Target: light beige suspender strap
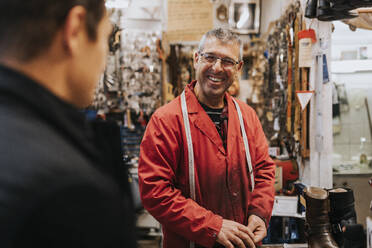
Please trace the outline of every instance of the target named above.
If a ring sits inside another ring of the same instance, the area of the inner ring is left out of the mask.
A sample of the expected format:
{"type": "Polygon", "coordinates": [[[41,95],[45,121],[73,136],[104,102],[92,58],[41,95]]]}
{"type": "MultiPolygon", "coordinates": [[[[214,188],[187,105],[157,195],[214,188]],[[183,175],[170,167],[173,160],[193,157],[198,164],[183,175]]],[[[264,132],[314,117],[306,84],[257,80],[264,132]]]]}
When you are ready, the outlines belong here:
{"type": "MultiPolygon", "coordinates": [[[[195,191],[195,180],[194,161],[194,157],[192,141],[190,126],[190,122],[189,122],[187,106],[185,96],[185,91],[183,91],[181,95],[181,105],[184,124],[187,142],[188,154],[188,158],[189,164],[188,162],[189,174],[190,194],[190,198],[195,201],[196,200],[195,191]]],[[[195,243],[194,242],[190,242],[190,248],[194,248],[195,247],[195,243]]]]}
{"type": "MultiPolygon", "coordinates": [[[[185,91],[183,91],[181,95],[181,106],[186,135],[188,152],[188,156],[189,164],[188,162],[189,172],[190,196],[191,199],[195,201],[196,200],[195,191],[195,180],[194,161],[194,157],[190,125],[185,95],[185,91]]],[[[253,172],[251,159],[249,149],[248,141],[240,108],[237,102],[233,99],[235,105],[237,110],[244,143],[245,152],[247,161],[248,171],[250,175],[251,185],[251,191],[253,191],[255,185],[253,172]]],[[[190,241],[190,248],[195,248],[195,243],[190,241]]]]}
{"type": "Polygon", "coordinates": [[[185,91],[183,91],[181,95],[181,102],[183,118],[184,122],[187,141],[189,166],[189,175],[190,191],[190,195],[191,199],[195,200],[196,199],[195,194],[195,186],[194,157],[192,141],[191,133],[190,128],[190,122],[189,122],[187,106],[185,96],[185,91]]]}
{"type": "Polygon", "coordinates": [[[247,164],[250,177],[251,185],[251,192],[253,192],[255,185],[253,169],[251,158],[250,154],[249,145],[245,129],[241,111],[239,106],[235,99],[233,98],[232,98],[236,107],[238,114],[243,139],[246,156],[247,164]]]}

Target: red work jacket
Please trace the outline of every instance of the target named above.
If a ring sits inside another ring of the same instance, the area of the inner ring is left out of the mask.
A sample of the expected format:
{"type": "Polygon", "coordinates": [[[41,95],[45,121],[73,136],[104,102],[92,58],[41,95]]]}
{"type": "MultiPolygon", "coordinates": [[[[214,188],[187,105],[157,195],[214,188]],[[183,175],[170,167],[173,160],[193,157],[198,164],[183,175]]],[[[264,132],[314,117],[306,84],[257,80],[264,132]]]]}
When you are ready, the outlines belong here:
{"type": "Polygon", "coordinates": [[[246,158],[238,115],[231,96],[226,92],[225,96],[228,106],[228,120],[227,149],[225,150],[221,139],[213,122],[199,103],[189,84],[185,89],[195,160],[195,177],[196,201],[190,200],[187,144],[182,114],[180,97],[158,109],[153,115],[148,125],[141,144],[140,158],[138,171],[141,197],[144,207],[162,224],[164,237],[163,244],[165,248],[189,248],[189,241],[193,241],[200,245],[207,247],[212,247],[221,228],[223,218],[233,220],[246,225],[249,215],[255,214],[265,219],[267,224],[270,218],[274,199],[274,164],[268,154],[268,145],[260,123],[254,110],[237,99],[242,112],[249,145],[255,179],[255,190],[251,192],[246,158]]]}

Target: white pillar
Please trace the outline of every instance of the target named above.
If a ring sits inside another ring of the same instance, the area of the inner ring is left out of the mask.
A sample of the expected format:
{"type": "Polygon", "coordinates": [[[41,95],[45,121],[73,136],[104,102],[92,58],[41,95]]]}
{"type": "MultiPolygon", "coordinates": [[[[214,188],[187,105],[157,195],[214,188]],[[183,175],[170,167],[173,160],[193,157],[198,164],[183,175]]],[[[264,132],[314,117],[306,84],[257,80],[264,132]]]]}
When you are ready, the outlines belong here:
{"type": "MultiPolygon", "coordinates": [[[[332,91],[331,82],[325,84],[321,83],[319,89],[320,97],[313,97],[310,103],[310,163],[306,163],[304,170],[303,182],[308,185],[328,188],[332,188],[332,164],[333,142],[332,117],[332,91]],[[317,121],[317,105],[320,112],[321,112],[321,122],[317,121]],[[316,137],[317,133],[323,137],[316,137]],[[320,144],[322,145],[322,149],[318,149],[320,144]]],[[[313,48],[314,62],[310,74],[310,88],[316,91],[316,80],[321,80],[317,78],[315,54],[323,53],[327,55],[329,78],[330,76],[330,67],[331,35],[332,22],[320,22],[314,19],[313,21],[307,20],[307,28],[311,22],[311,27],[316,31],[317,37],[317,42],[313,48]]]]}

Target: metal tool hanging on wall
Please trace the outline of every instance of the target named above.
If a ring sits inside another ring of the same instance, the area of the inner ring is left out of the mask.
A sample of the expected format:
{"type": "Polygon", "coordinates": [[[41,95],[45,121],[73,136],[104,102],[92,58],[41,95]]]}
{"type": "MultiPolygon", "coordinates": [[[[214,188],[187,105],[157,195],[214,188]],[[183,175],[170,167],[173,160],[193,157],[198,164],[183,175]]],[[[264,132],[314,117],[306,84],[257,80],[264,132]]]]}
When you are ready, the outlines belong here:
{"type": "MultiPolygon", "coordinates": [[[[299,167],[297,162],[297,158],[300,154],[300,140],[302,136],[302,117],[300,104],[296,100],[294,91],[301,90],[302,74],[299,65],[299,40],[297,36],[302,26],[302,15],[299,1],[294,4],[291,4],[281,18],[274,23],[268,33],[261,36],[267,38],[267,42],[260,42],[260,39],[253,39],[244,58],[248,68],[248,79],[253,88],[252,92],[261,98],[252,96],[247,102],[255,109],[263,126],[264,131],[269,140],[271,156],[277,157],[276,164],[285,166],[290,173],[286,175],[284,179],[287,183],[284,187],[283,193],[290,194],[293,187],[293,181],[297,180],[299,176],[299,167]],[[265,60],[267,65],[262,75],[264,79],[259,79],[252,76],[257,72],[253,70],[256,61],[265,60]],[[264,52],[261,53],[259,47],[265,47],[264,52]],[[264,54],[262,58],[258,59],[260,54],[264,54]],[[258,82],[262,80],[262,87],[258,82]]],[[[304,80],[307,81],[307,74],[304,80]]]]}
{"type": "Polygon", "coordinates": [[[283,153],[285,149],[290,157],[294,157],[299,153],[300,141],[303,135],[302,130],[309,123],[303,124],[303,116],[300,105],[295,98],[295,91],[301,90],[301,81],[307,82],[308,75],[300,72],[299,63],[299,41],[297,35],[301,29],[302,23],[302,18],[300,2],[296,2],[295,4],[291,4],[281,18],[274,23],[272,23],[268,33],[261,36],[267,38],[267,42],[264,42],[265,52],[261,53],[258,48],[263,45],[254,38],[248,51],[257,51],[257,54],[245,56],[245,62],[249,68],[254,68],[254,60],[261,54],[266,54],[260,59],[268,62],[263,76],[262,87],[257,83],[253,76],[253,70],[248,70],[248,78],[251,82],[253,88],[252,92],[256,94],[257,88],[262,92],[262,100],[257,97],[248,99],[248,103],[254,107],[257,112],[269,141],[271,147],[280,147],[281,153],[283,153]]]}

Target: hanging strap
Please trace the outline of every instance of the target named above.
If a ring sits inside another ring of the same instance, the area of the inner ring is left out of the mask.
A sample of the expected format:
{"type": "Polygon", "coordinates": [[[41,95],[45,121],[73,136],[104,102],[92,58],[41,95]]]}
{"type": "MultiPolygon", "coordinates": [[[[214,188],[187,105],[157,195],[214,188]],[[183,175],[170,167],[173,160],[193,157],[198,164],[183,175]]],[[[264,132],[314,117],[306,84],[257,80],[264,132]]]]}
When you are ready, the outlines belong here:
{"type": "MultiPolygon", "coordinates": [[[[195,182],[194,161],[194,155],[193,150],[191,133],[187,107],[185,96],[185,91],[183,91],[181,95],[181,104],[183,119],[185,127],[186,139],[187,139],[188,155],[189,180],[190,190],[190,198],[195,201],[196,200],[195,193],[195,182]]],[[[195,247],[195,243],[194,242],[190,242],[190,248],[194,248],[195,247]]]]}
{"type": "Polygon", "coordinates": [[[255,185],[253,170],[253,168],[250,154],[249,145],[245,129],[241,111],[239,106],[235,99],[233,98],[234,103],[237,110],[240,123],[241,130],[243,139],[246,156],[247,163],[249,175],[250,175],[251,187],[251,192],[253,192],[255,185]]]}
{"type": "Polygon", "coordinates": [[[194,157],[192,141],[190,126],[186,101],[185,96],[185,91],[183,91],[181,95],[181,104],[183,117],[185,128],[187,142],[188,152],[188,156],[189,164],[188,162],[189,172],[189,173],[190,195],[191,199],[196,200],[195,193],[195,182],[194,161],[194,157]]]}
{"type": "MultiPolygon", "coordinates": [[[[195,180],[194,161],[194,157],[190,125],[185,95],[185,91],[183,91],[181,95],[181,106],[183,118],[185,129],[187,143],[188,153],[188,160],[189,174],[190,194],[190,198],[195,201],[196,200],[195,191],[195,180]]],[[[249,149],[249,145],[245,129],[241,111],[239,106],[237,102],[232,98],[238,113],[239,120],[243,138],[246,157],[249,175],[250,175],[251,187],[251,192],[254,190],[255,184],[254,178],[251,158],[249,149]]],[[[195,248],[195,243],[190,241],[190,248],[195,248]]]]}

